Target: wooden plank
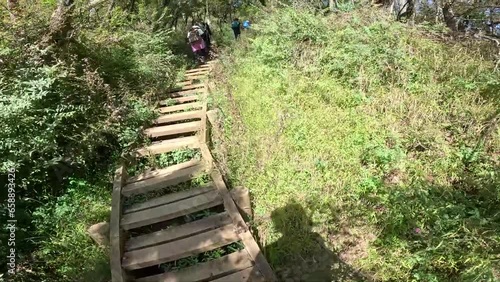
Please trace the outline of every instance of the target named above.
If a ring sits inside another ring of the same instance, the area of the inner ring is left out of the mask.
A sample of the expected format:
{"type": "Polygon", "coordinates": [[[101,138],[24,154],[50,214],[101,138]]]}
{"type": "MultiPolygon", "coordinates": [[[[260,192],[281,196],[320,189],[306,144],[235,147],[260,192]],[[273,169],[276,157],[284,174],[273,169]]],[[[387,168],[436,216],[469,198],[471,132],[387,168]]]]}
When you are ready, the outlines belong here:
{"type": "Polygon", "coordinates": [[[172,219],[216,206],[222,204],[222,200],[217,191],[210,192],[198,195],[172,203],[159,206],[144,210],[123,215],[120,225],[123,229],[128,230],[172,219]]]}
{"type": "Polygon", "coordinates": [[[207,76],[203,75],[198,75],[196,76],[192,76],[188,77],[188,79],[197,80],[202,80],[207,78],[207,76]]]}
{"type": "Polygon", "coordinates": [[[206,70],[201,70],[190,72],[185,74],[185,78],[186,77],[193,75],[207,75],[211,72],[210,71],[209,69],[204,69],[206,70]]]}
{"type": "Polygon", "coordinates": [[[236,234],[232,225],[228,225],[220,228],[182,239],[160,245],[138,250],[127,252],[124,255],[122,265],[125,269],[130,270],[152,266],[176,260],[218,248],[229,244],[238,241],[239,239],[238,235],[236,234]]]}
{"type": "MultiPolygon", "coordinates": [[[[223,276],[232,272],[250,268],[252,267],[252,263],[249,259],[244,249],[230,254],[214,260],[178,270],[174,272],[169,272],[135,280],[138,282],[175,282],[184,281],[195,282],[211,280],[212,277],[218,277],[223,276]]],[[[246,280],[235,280],[231,282],[246,282],[246,280]]]]}
{"type": "Polygon", "coordinates": [[[193,73],[189,74],[185,74],[185,78],[188,79],[192,80],[196,79],[205,78],[207,77],[207,74],[199,73],[193,73]]]}
{"type": "Polygon", "coordinates": [[[195,111],[181,112],[170,114],[163,115],[158,118],[153,122],[156,124],[162,124],[181,121],[184,120],[197,119],[201,119],[203,115],[203,111],[199,110],[201,111],[195,111]]]}
{"type": "Polygon", "coordinates": [[[197,68],[185,71],[186,74],[199,72],[202,71],[209,71],[211,67],[208,65],[205,65],[201,66],[197,68]]]}
{"type": "Polygon", "coordinates": [[[222,277],[218,279],[212,280],[212,282],[237,282],[235,281],[242,282],[267,282],[257,268],[253,267],[251,267],[239,271],[235,273],[222,277]]]}
{"type": "MultiPolygon", "coordinates": [[[[183,103],[196,101],[199,99],[197,95],[183,96],[182,95],[178,97],[175,97],[160,101],[160,106],[166,106],[170,104],[171,105],[179,104],[183,103]],[[174,103],[172,104],[169,103],[174,103]]],[[[191,91],[193,90],[189,90],[187,91],[191,91]]]]}
{"type": "Polygon", "coordinates": [[[192,110],[202,108],[203,104],[198,102],[194,102],[192,103],[188,103],[177,105],[172,106],[164,107],[159,108],[159,112],[163,114],[175,112],[180,111],[192,110]]]}
{"type": "Polygon", "coordinates": [[[188,122],[170,125],[158,126],[146,129],[144,132],[146,135],[153,138],[186,133],[195,132],[201,129],[201,121],[193,121],[192,122],[188,122]]]}
{"type": "Polygon", "coordinates": [[[176,87],[181,87],[191,85],[193,81],[191,80],[186,80],[182,81],[176,82],[176,87]]]}
{"type": "Polygon", "coordinates": [[[175,171],[187,168],[195,165],[200,164],[200,161],[196,159],[193,159],[188,161],[173,165],[163,169],[161,169],[145,172],[133,177],[128,178],[126,182],[127,184],[148,179],[166,174],[170,174],[173,171],[175,171]]]}
{"type": "Polygon", "coordinates": [[[169,93],[170,93],[183,90],[188,90],[192,89],[201,88],[205,87],[205,85],[200,83],[196,84],[187,84],[182,87],[178,88],[176,88],[172,89],[169,93]]]}
{"type": "Polygon", "coordinates": [[[218,168],[214,164],[213,158],[206,144],[200,144],[200,148],[204,159],[209,163],[212,164],[212,170],[211,177],[219,192],[219,193],[223,199],[225,209],[226,209],[231,217],[236,228],[241,231],[239,235],[244,245],[250,256],[255,263],[255,267],[263,274],[267,281],[277,281],[277,280],[272,270],[250,232],[229,193],[218,168]]]}
{"type": "Polygon", "coordinates": [[[202,92],[205,90],[202,88],[198,88],[196,89],[186,90],[178,91],[170,93],[171,96],[172,94],[172,97],[178,97],[187,96],[189,94],[197,94],[202,92]]]}
{"type": "Polygon", "coordinates": [[[139,157],[160,154],[165,153],[181,149],[190,148],[199,148],[199,139],[195,136],[189,136],[187,137],[183,137],[167,140],[162,141],[158,143],[150,145],[144,148],[138,149],[136,152],[136,157],[139,157]]]}
{"type": "Polygon", "coordinates": [[[211,182],[210,184],[200,187],[193,188],[186,190],[174,193],[168,194],[158,198],[154,198],[146,202],[140,203],[135,204],[129,207],[124,209],[123,214],[126,214],[143,210],[171,203],[205,193],[212,191],[216,191],[214,186],[211,182]]]}
{"type": "Polygon", "coordinates": [[[179,170],[174,170],[170,171],[158,176],[149,179],[128,184],[122,188],[122,195],[129,197],[136,194],[146,193],[152,191],[174,185],[187,181],[196,175],[200,174],[204,172],[206,167],[204,163],[200,163],[200,164],[183,169],[179,170]]]}
{"type": "Polygon", "coordinates": [[[230,224],[232,220],[226,212],[224,212],[181,225],[172,227],[152,233],[131,238],[126,242],[125,249],[126,251],[130,251],[165,243],[205,232],[230,224]]]}
{"type": "Polygon", "coordinates": [[[126,170],[124,166],[119,167],[115,173],[113,185],[111,209],[110,224],[110,264],[112,279],[115,282],[124,282],[126,278],[126,275],[122,269],[121,260],[123,253],[122,245],[123,241],[122,231],[120,227],[120,219],[122,211],[122,205],[121,192],[126,176],[126,170]]]}

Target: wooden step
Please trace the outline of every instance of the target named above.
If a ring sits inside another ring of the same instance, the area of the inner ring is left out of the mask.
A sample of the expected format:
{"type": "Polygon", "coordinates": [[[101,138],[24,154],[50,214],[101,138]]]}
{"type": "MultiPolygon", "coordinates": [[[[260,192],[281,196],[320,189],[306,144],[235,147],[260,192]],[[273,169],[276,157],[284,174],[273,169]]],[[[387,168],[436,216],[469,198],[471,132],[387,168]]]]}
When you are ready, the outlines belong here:
{"type": "Polygon", "coordinates": [[[182,87],[192,85],[192,80],[183,80],[185,81],[180,81],[176,83],[176,87],[182,87]]]}
{"type": "Polygon", "coordinates": [[[184,238],[212,230],[232,223],[230,216],[225,212],[217,214],[178,226],[174,226],[169,228],[152,233],[130,238],[125,245],[125,250],[130,251],[165,243],[184,238]]]}
{"type": "Polygon", "coordinates": [[[236,234],[234,226],[230,224],[214,230],[209,231],[189,237],[160,245],[133,251],[125,252],[122,262],[123,268],[130,270],[138,269],[177,260],[182,258],[208,251],[230,244],[239,240],[239,236],[236,234]]]}
{"type": "Polygon", "coordinates": [[[189,110],[199,109],[203,107],[203,104],[199,102],[194,102],[190,103],[185,103],[183,104],[159,108],[160,113],[164,114],[169,113],[180,111],[184,111],[189,110]]]}
{"type": "Polygon", "coordinates": [[[148,146],[137,150],[136,152],[136,156],[139,157],[159,154],[166,153],[177,150],[189,148],[199,148],[199,139],[195,136],[189,136],[187,137],[183,137],[167,140],[162,141],[148,146]]]}
{"type": "Polygon", "coordinates": [[[172,203],[195,196],[209,192],[215,191],[217,189],[213,186],[213,182],[203,186],[190,189],[169,194],[159,197],[155,198],[143,203],[138,203],[124,209],[123,214],[126,214],[140,211],[167,204],[172,203]]]}
{"type": "Polygon", "coordinates": [[[188,84],[187,81],[183,87],[175,88],[174,89],[170,91],[170,93],[178,91],[187,90],[195,89],[200,88],[204,88],[205,86],[206,85],[202,83],[194,84],[188,84]]]}
{"type": "Polygon", "coordinates": [[[195,132],[201,129],[201,121],[191,121],[193,122],[188,122],[177,124],[158,126],[146,129],[144,132],[147,136],[153,138],[166,136],[173,135],[189,133],[195,132]]]}
{"type": "Polygon", "coordinates": [[[215,282],[234,282],[238,281],[247,282],[264,282],[266,281],[263,276],[258,270],[258,269],[254,267],[250,267],[239,271],[235,273],[226,276],[213,280],[210,281],[215,282]]]}
{"type": "Polygon", "coordinates": [[[217,191],[213,190],[212,191],[174,202],[159,206],[157,206],[147,209],[129,213],[128,214],[124,214],[120,223],[123,229],[128,230],[172,219],[216,206],[222,204],[222,198],[217,191]]]}
{"type": "Polygon", "coordinates": [[[195,111],[181,112],[170,114],[163,115],[158,118],[153,122],[156,124],[162,124],[181,121],[186,120],[196,119],[200,119],[204,116],[204,112],[200,110],[199,111],[195,111]]]}
{"type": "Polygon", "coordinates": [[[135,176],[128,178],[126,181],[127,184],[148,179],[166,174],[167,174],[172,171],[182,170],[183,169],[194,166],[200,163],[200,161],[195,159],[193,159],[188,161],[173,165],[166,168],[145,172],[135,176]]]}
{"type": "Polygon", "coordinates": [[[199,88],[197,89],[185,90],[173,92],[169,94],[171,98],[172,96],[173,98],[186,96],[190,94],[194,94],[203,93],[206,91],[204,88],[199,88]]]}
{"type": "MultiPolygon", "coordinates": [[[[230,254],[214,260],[178,270],[174,272],[169,272],[157,275],[147,277],[135,280],[138,282],[175,282],[184,281],[195,282],[211,280],[214,277],[219,277],[224,276],[233,272],[243,270],[252,267],[252,262],[249,258],[247,253],[244,249],[230,254]]],[[[235,280],[232,282],[245,282],[248,280],[235,280]]]]}
{"type": "Polygon", "coordinates": [[[186,74],[199,72],[202,71],[208,71],[210,70],[210,66],[206,65],[204,65],[194,69],[188,70],[185,72],[186,74]]]}
{"type": "Polygon", "coordinates": [[[127,184],[122,189],[122,196],[129,197],[133,195],[145,193],[175,185],[189,180],[195,176],[205,172],[206,167],[204,162],[200,162],[193,166],[179,170],[174,166],[169,167],[162,170],[162,173],[152,178],[127,184]]]}
{"type": "Polygon", "coordinates": [[[186,79],[195,80],[201,80],[206,78],[208,76],[204,75],[195,74],[187,76],[186,75],[186,79]]]}
{"type": "MultiPolygon", "coordinates": [[[[198,101],[199,99],[200,98],[196,95],[193,95],[189,96],[182,96],[178,97],[170,98],[166,100],[160,101],[160,106],[163,106],[180,104],[188,102],[198,101]]],[[[191,91],[193,90],[189,90],[187,91],[191,91]]]]}
{"type": "Polygon", "coordinates": [[[186,73],[185,76],[196,75],[206,75],[210,73],[210,70],[208,69],[204,69],[206,70],[201,70],[193,72],[186,73]]]}
{"type": "Polygon", "coordinates": [[[209,72],[208,71],[206,72],[197,72],[187,73],[185,74],[185,78],[189,79],[193,79],[193,77],[200,76],[206,77],[209,72]]]}

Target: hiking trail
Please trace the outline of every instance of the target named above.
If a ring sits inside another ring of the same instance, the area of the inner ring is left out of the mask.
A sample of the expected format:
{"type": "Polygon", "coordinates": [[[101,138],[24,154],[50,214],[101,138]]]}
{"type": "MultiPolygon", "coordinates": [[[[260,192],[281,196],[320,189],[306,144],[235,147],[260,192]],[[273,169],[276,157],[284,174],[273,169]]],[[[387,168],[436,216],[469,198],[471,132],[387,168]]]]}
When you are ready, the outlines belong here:
{"type": "Polygon", "coordinates": [[[159,109],[161,116],[154,121],[154,126],[145,130],[145,134],[153,141],[151,145],[137,150],[133,159],[150,157],[186,148],[201,150],[201,160],[195,158],[161,169],[147,171],[135,176],[128,176],[127,169],[132,163],[124,163],[116,171],[113,186],[110,228],[112,282],[133,281],[143,282],[152,281],[276,281],[274,274],[259,248],[224,182],[207,145],[207,105],[208,89],[206,84],[200,81],[210,73],[213,62],[209,63],[186,72],[185,80],[179,83],[180,88],[170,94],[167,100],[160,102],[159,109]],[[171,271],[161,273],[159,265],[186,258],[226,246],[235,242],[240,242],[244,248],[212,260],[171,271]],[[190,181],[201,174],[209,174],[209,181],[207,185],[148,198],[145,202],[134,203],[134,199],[167,188],[190,181]],[[203,218],[179,224],[179,220],[191,214],[219,206],[218,212],[203,218]],[[132,202],[128,207],[124,202],[132,202]],[[144,233],[138,235],[137,229],[144,233]]]}

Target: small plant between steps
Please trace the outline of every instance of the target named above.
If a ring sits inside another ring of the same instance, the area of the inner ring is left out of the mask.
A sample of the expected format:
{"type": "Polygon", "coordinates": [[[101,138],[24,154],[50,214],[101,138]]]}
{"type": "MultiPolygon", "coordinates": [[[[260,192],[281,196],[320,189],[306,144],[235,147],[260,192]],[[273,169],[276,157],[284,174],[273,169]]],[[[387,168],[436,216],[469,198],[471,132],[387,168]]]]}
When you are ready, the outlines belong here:
{"type": "Polygon", "coordinates": [[[135,176],[148,170],[153,170],[165,168],[169,166],[181,163],[193,159],[201,159],[201,151],[194,149],[183,149],[181,150],[177,150],[167,153],[156,155],[149,157],[144,157],[140,158],[134,166],[129,167],[127,171],[130,176],[135,176]]]}

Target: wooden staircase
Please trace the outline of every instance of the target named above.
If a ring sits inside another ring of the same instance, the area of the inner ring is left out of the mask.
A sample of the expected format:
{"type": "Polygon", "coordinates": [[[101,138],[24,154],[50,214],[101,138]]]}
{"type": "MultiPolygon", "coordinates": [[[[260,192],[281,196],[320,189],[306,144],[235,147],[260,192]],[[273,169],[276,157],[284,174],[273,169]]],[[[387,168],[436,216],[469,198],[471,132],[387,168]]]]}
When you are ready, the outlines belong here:
{"type": "Polygon", "coordinates": [[[159,108],[161,116],[154,121],[154,126],[145,130],[145,134],[154,142],[150,145],[136,151],[136,158],[149,157],[186,148],[201,150],[201,160],[193,159],[164,168],[145,172],[135,176],[127,176],[128,163],[124,163],[116,172],[113,188],[111,221],[110,225],[112,282],[137,281],[143,282],[156,281],[188,282],[195,281],[237,282],[254,281],[276,281],[274,274],[249,230],[229,192],[206,144],[207,136],[207,86],[203,83],[194,83],[209,74],[210,64],[186,72],[186,80],[180,83],[181,88],[171,93],[169,99],[160,103],[159,108]],[[166,272],[160,271],[160,265],[175,262],[229,245],[239,241],[243,248],[208,261],[166,272]],[[190,181],[201,174],[209,175],[209,182],[202,186],[149,198],[145,201],[134,203],[135,198],[190,181]],[[180,219],[194,213],[214,208],[218,211],[195,221],[178,223],[180,219]],[[124,202],[132,202],[127,207],[124,202]]]}

